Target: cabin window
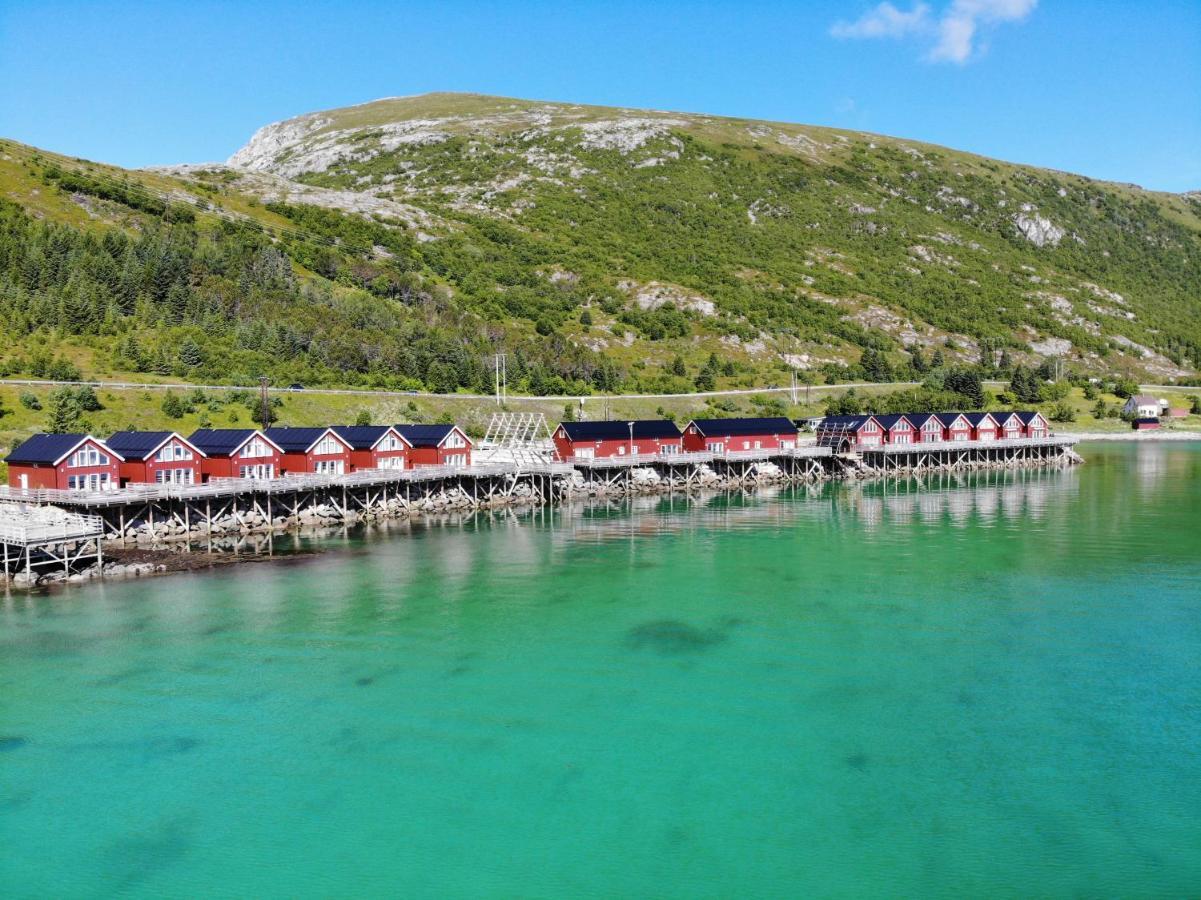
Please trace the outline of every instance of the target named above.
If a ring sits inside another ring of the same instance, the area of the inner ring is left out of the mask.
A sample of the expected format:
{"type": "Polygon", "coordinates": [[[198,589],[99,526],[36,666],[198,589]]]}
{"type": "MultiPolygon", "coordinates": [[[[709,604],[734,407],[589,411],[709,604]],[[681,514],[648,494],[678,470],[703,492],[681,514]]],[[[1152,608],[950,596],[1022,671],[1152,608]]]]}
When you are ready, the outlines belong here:
{"type": "Polygon", "coordinates": [[[167,462],[179,460],[191,460],[193,457],[192,452],[184,445],[176,441],[172,441],[158,450],[156,457],[157,461],[162,462],[167,462]]]}
{"type": "Polygon", "coordinates": [[[405,467],[405,461],[403,457],[386,457],[379,460],[378,468],[383,469],[403,470],[405,467]]]}
{"type": "Polygon", "coordinates": [[[664,444],[659,447],[659,453],[662,455],[672,455],[677,454],[680,450],[680,446],[673,444],[664,444]]]}
{"type": "Polygon", "coordinates": [[[452,430],[447,437],[443,446],[450,448],[461,448],[466,446],[465,440],[459,432],[452,430]]]}
{"type": "Polygon", "coordinates": [[[166,484],[189,485],[194,483],[194,469],[190,467],[183,468],[158,469],[155,473],[155,483],[160,484],[166,484]]]}
{"type": "Polygon", "coordinates": [[[344,473],[344,461],[340,459],[335,460],[317,460],[314,465],[314,470],[316,474],[336,475],[340,475],[344,473]]]}
{"type": "Polygon", "coordinates": [[[326,435],[316,445],[313,452],[319,455],[329,455],[341,453],[344,449],[344,445],[331,435],[326,435]]]}
{"type": "Polygon", "coordinates": [[[274,466],[271,464],[256,464],[258,465],[241,466],[239,472],[239,477],[246,479],[254,479],[259,480],[266,479],[270,479],[274,477],[274,466]]]}
{"type": "Polygon", "coordinates": [[[379,446],[379,449],[385,451],[393,451],[402,449],[403,443],[400,438],[393,433],[389,433],[384,437],[379,446]]]}
{"type": "Polygon", "coordinates": [[[797,443],[793,440],[781,440],[780,445],[781,449],[788,450],[795,449],[797,443]]]}
{"type": "Polygon", "coordinates": [[[253,458],[264,457],[272,455],[269,445],[264,441],[258,438],[254,438],[245,445],[240,455],[244,458],[253,458]]]}
{"type": "Polygon", "coordinates": [[[68,462],[68,467],[75,468],[93,466],[108,465],[109,461],[109,457],[104,453],[93,447],[84,447],[72,454],[68,462]]]}
{"type": "Polygon", "coordinates": [[[467,460],[466,454],[458,453],[460,454],[450,454],[445,457],[445,464],[452,467],[465,467],[467,460]]]}
{"type": "Polygon", "coordinates": [[[109,490],[112,486],[109,473],[105,472],[86,475],[68,476],[68,490],[91,491],[109,490]]]}

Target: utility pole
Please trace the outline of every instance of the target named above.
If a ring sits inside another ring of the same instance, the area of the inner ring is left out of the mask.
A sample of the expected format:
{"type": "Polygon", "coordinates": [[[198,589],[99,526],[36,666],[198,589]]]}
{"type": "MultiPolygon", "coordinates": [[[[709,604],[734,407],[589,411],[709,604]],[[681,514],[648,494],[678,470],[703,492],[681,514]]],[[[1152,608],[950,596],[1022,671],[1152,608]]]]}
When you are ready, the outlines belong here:
{"type": "Polygon", "coordinates": [[[270,424],[270,403],[268,386],[270,380],[265,376],[260,376],[260,396],[262,427],[267,428],[270,424]]]}
{"type": "Polygon", "coordinates": [[[500,363],[501,355],[497,353],[494,360],[495,370],[495,394],[496,404],[499,408],[501,404],[500,381],[500,363]]]}

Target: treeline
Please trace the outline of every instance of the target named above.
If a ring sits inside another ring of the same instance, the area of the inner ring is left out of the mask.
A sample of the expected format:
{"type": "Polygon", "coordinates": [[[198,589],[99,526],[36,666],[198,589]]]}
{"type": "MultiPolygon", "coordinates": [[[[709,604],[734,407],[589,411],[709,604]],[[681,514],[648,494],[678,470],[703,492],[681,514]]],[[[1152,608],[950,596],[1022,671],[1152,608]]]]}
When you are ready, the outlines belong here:
{"type": "Polygon", "coordinates": [[[43,346],[53,346],[56,335],[74,335],[108,352],[116,368],[182,377],[251,383],[263,373],[279,382],[342,383],[440,391],[491,389],[490,356],[500,350],[510,353],[510,388],[550,393],[581,393],[620,386],[623,374],[595,354],[557,338],[523,344],[455,302],[451,291],[414,277],[411,241],[387,228],[325,211],[297,213],[298,223],[330,235],[332,243],[295,238],[278,243],[258,229],[231,222],[148,221],[138,234],[111,228],[101,234],[35,220],[15,204],[0,199],[0,330],[25,351],[0,357],[0,369],[43,377],[78,376],[78,371],[50,366],[43,346]],[[322,279],[299,275],[317,252],[336,256],[322,279]]]}

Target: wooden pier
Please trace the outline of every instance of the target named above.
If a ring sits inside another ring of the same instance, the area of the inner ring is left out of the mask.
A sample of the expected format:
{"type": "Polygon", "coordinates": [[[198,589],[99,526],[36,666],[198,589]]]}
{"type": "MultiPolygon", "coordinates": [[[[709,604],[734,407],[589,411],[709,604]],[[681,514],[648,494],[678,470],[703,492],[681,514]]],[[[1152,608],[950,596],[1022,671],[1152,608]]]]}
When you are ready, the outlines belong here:
{"type": "Polygon", "coordinates": [[[855,454],[841,454],[846,459],[858,458],[862,468],[879,473],[923,472],[929,470],[946,470],[951,471],[986,467],[1067,465],[1077,461],[1072,449],[1077,441],[1072,437],[1051,436],[1043,438],[1002,439],[987,441],[950,441],[904,444],[888,444],[860,449],[855,454]]]}
{"type": "Polygon", "coordinates": [[[93,566],[100,567],[103,563],[102,541],[105,535],[104,523],[97,516],[83,515],[36,506],[27,506],[11,503],[0,503],[0,578],[33,583],[37,577],[52,571],[61,573],[64,578],[93,566]]]}
{"type": "Polygon", "coordinates": [[[295,475],[272,479],[217,478],[197,485],[139,485],[105,491],[0,488],[0,505],[15,508],[55,507],[88,523],[90,531],[52,536],[36,546],[26,539],[35,532],[13,530],[3,552],[5,572],[37,565],[76,566],[82,559],[79,542],[101,537],[117,541],[157,542],[215,536],[277,532],[299,527],[339,526],[409,516],[523,505],[542,505],[579,496],[622,496],[708,489],[735,489],[768,483],[813,483],[831,478],[964,470],[972,468],[1065,465],[1079,460],[1071,450],[1075,441],[1064,436],[1033,439],[884,445],[842,454],[817,445],[730,453],[686,452],[576,459],[571,462],[503,461],[461,467],[423,466],[405,470],[364,470],[344,475],[295,475]]]}

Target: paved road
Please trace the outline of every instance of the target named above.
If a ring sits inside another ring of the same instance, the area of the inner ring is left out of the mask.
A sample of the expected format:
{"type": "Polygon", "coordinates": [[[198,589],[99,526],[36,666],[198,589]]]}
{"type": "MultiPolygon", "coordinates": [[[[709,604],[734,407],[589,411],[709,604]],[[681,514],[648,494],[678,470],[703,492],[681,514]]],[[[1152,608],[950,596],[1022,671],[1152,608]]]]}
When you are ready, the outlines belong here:
{"type": "MultiPolygon", "coordinates": [[[[185,391],[199,388],[206,391],[258,390],[258,386],[216,385],[181,383],[149,383],[106,381],[61,381],[26,379],[0,379],[0,385],[45,386],[72,386],[89,385],[95,388],[118,390],[170,390],[185,391]]],[[[424,392],[353,389],[306,388],[295,393],[326,395],[348,395],[352,396],[472,400],[481,401],[495,400],[494,394],[441,394],[424,392]]],[[[582,399],[595,401],[618,400],[684,399],[778,393],[789,394],[793,389],[789,387],[763,387],[720,391],[668,394],[585,395],[582,399]]],[[[843,390],[854,388],[896,388],[919,387],[921,382],[896,382],[892,383],[850,383],[827,385],[797,386],[797,392],[843,390]]],[[[505,401],[579,401],[580,395],[549,395],[545,396],[508,394],[505,401]]],[[[1152,391],[1167,390],[1198,390],[1194,387],[1166,385],[1140,385],[1140,390],[1152,391]]],[[[271,393],[292,393],[287,387],[271,387],[271,393]]],[[[987,386],[1005,386],[1007,381],[984,381],[987,386]]]]}
{"type": "MultiPolygon", "coordinates": [[[[147,389],[187,391],[199,388],[206,391],[258,391],[258,385],[215,385],[184,383],[148,383],[105,381],[61,381],[26,379],[0,379],[0,385],[45,386],[74,386],[87,385],[97,388],[120,390],[147,389]]],[[[326,395],[349,395],[353,396],[475,400],[495,400],[495,394],[444,394],[424,392],[352,389],[306,388],[295,393],[326,395]]],[[[792,392],[791,387],[766,387],[677,394],[584,395],[584,400],[615,400],[680,399],[792,392]]],[[[856,383],[829,385],[812,385],[809,389],[813,391],[846,390],[851,388],[888,387],[902,388],[920,386],[917,382],[899,382],[890,384],[856,383]]],[[[505,401],[579,401],[581,395],[520,395],[508,394],[505,401]]],[[[270,387],[271,393],[293,393],[287,387],[270,387]]],[[[798,395],[807,389],[801,385],[796,388],[798,395]]]]}

